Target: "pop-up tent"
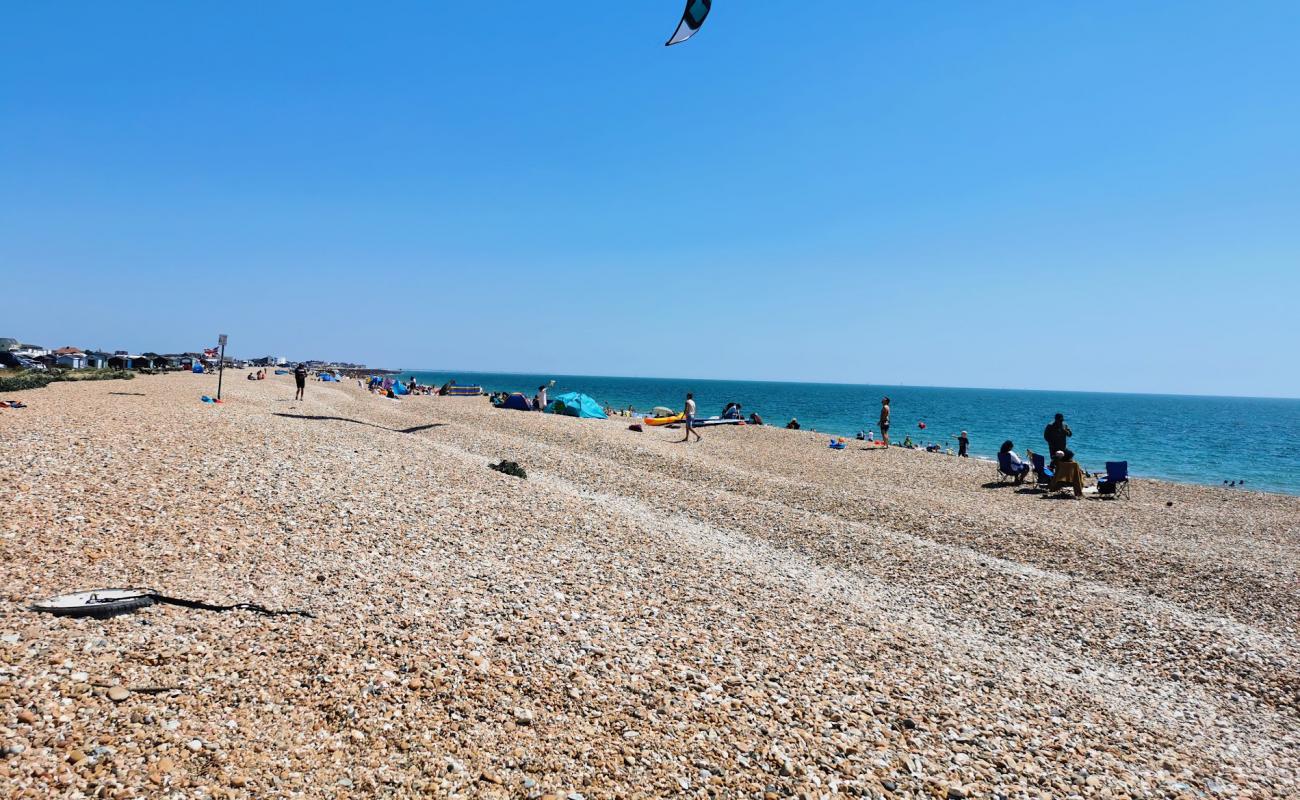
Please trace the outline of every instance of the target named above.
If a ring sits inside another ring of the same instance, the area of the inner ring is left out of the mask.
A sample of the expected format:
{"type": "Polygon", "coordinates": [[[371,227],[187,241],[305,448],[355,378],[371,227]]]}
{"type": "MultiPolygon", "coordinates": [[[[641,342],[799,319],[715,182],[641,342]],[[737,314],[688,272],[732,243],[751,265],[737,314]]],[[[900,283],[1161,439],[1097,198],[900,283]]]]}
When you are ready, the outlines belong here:
{"type": "Polygon", "coordinates": [[[406,395],[410,393],[407,386],[400,381],[394,381],[391,387],[394,395],[406,395]]]}
{"type": "Polygon", "coordinates": [[[529,411],[533,410],[530,400],[520,393],[512,393],[500,404],[499,408],[524,411],[529,411]]]}
{"type": "Polygon", "coordinates": [[[202,364],[196,361],[192,367],[192,373],[204,373],[205,370],[202,364]]]}
{"type": "Polygon", "coordinates": [[[560,414],[583,418],[606,419],[607,417],[602,408],[595,400],[584,394],[577,392],[569,392],[557,396],[545,411],[549,413],[560,414]]]}
{"type": "Polygon", "coordinates": [[[323,373],[319,376],[321,380],[327,382],[333,382],[337,380],[332,374],[328,373],[323,373]]]}

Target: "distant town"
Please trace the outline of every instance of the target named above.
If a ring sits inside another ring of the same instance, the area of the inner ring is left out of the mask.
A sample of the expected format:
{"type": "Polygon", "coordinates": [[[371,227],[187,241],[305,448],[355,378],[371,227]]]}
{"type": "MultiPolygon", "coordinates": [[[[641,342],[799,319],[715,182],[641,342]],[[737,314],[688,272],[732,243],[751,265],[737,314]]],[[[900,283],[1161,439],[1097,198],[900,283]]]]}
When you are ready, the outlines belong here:
{"type": "Polygon", "coordinates": [[[295,366],[300,362],[313,371],[327,371],[348,374],[388,374],[396,371],[369,367],[358,363],[314,359],[294,360],[273,356],[248,359],[229,356],[222,357],[216,348],[180,353],[159,353],[146,351],[138,354],[122,350],[110,351],[72,346],[65,346],[52,349],[36,344],[25,343],[15,338],[0,337],[0,368],[31,371],[97,369],[112,369],[144,372],[195,371],[196,365],[202,372],[222,367],[236,369],[295,366]]]}

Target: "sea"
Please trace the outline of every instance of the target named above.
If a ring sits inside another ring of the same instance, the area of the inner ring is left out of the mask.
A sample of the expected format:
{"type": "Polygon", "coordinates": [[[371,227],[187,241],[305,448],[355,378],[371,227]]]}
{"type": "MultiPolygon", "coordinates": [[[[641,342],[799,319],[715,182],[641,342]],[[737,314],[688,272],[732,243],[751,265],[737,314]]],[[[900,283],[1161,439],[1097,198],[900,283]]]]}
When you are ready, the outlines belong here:
{"type": "Polygon", "coordinates": [[[481,385],[485,391],[519,391],[531,398],[539,386],[555,380],[550,396],[569,391],[584,392],[606,407],[648,412],[657,405],[680,410],[686,392],[694,392],[700,416],[719,415],[728,402],[739,402],[746,416],[756,411],[767,425],[783,426],[797,418],[803,430],[853,438],[859,431],[875,433],[881,397],[891,397],[891,438],[896,444],[908,437],[921,446],[933,443],[956,450],[956,434],[968,431],[971,456],[994,458],[1003,440],[1012,440],[1017,452],[1046,450],[1041,431],[1059,411],[1072,429],[1071,448],[1084,468],[1100,472],[1107,461],[1128,460],[1132,475],[1211,485],[1234,483],[1242,490],[1300,494],[1300,399],[1289,399],[813,383],[493,373],[441,370],[403,372],[402,379],[437,385],[453,379],[460,385],[481,385]]]}

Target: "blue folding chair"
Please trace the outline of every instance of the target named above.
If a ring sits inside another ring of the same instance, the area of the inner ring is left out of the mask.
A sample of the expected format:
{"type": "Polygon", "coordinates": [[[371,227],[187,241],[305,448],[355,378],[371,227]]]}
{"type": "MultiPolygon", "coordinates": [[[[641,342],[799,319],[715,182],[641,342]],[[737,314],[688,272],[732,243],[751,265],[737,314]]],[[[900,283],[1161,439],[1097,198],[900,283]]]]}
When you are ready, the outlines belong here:
{"type": "Polygon", "coordinates": [[[1044,456],[1030,451],[1030,458],[1035,475],[1035,484],[1040,487],[1048,487],[1054,474],[1054,471],[1046,465],[1046,460],[1044,456]]]}
{"type": "Polygon", "coordinates": [[[1107,461],[1105,474],[1097,476],[1097,487],[1099,495],[1110,496],[1116,499],[1122,496],[1127,497],[1129,481],[1127,461],[1107,461]]]}
{"type": "Polygon", "coordinates": [[[999,453],[997,457],[996,477],[999,482],[1004,483],[1008,479],[1014,479],[1019,477],[1028,467],[1022,463],[1018,470],[1012,463],[1008,453],[999,453]]]}

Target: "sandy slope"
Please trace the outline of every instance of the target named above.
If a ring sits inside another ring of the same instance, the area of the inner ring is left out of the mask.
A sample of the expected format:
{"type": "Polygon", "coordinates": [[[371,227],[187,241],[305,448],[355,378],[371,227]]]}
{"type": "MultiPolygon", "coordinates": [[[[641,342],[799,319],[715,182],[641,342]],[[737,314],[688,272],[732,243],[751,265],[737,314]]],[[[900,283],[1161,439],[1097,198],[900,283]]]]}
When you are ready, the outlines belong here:
{"type": "Polygon", "coordinates": [[[1300,499],[1140,481],[1128,502],[1054,500],[1010,487],[988,487],[990,465],[898,450],[829,451],[815,434],[752,428],[706,429],[703,444],[674,444],[680,432],[493,410],[481,399],[380,399],[347,385],[310,384],[308,402],[291,403],[291,381],[227,382],[229,403],[215,409],[196,402],[211,380],[173,374],[124,383],[60,384],[26,395],[30,409],[0,412],[0,474],[11,493],[0,514],[4,609],[0,614],[0,787],[15,795],[211,795],[597,797],[852,795],[880,796],[1265,796],[1292,792],[1300,777],[1300,499]],[[148,585],[185,597],[312,608],[315,621],[157,607],[106,622],[59,620],[26,612],[26,601],[92,585],[148,585]],[[501,456],[524,464],[527,482],[485,469],[501,456]],[[116,683],[134,690],[120,702],[106,696],[116,683]]]}

